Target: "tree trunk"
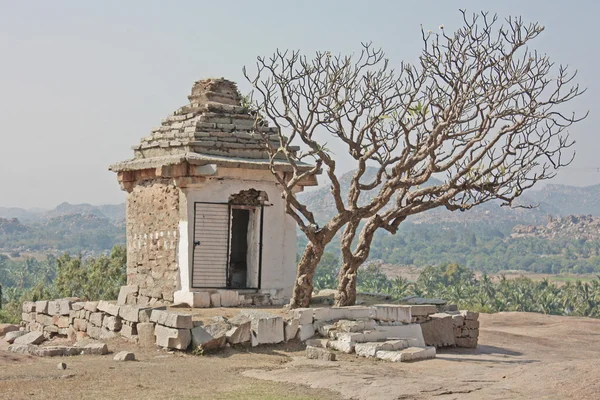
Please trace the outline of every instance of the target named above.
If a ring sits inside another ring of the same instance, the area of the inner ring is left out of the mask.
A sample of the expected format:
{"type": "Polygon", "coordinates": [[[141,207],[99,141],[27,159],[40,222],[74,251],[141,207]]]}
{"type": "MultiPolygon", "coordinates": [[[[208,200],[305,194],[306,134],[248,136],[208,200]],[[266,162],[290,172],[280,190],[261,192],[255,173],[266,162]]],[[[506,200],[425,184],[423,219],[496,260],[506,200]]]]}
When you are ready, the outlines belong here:
{"type": "Polygon", "coordinates": [[[359,236],[356,251],[352,252],[351,245],[356,233],[360,220],[350,222],[343,233],[341,254],[342,252],[342,266],[338,278],[338,285],[337,292],[335,296],[335,306],[347,306],[354,305],[356,301],[357,271],[360,266],[365,262],[368,257],[370,252],[370,248],[374,234],[380,225],[380,221],[378,216],[371,217],[363,228],[359,236]]]}
{"type": "Polygon", "coordinates": [[[337,292],[335,296],[335,306],[345,306],[354,305],[356,301],[356,279],[357,275],[356,272],[361,263],[348,263],[344,262],[338,276],[338,283],[337,292]]]}
{"type": "Polygon", "coordinates": [[[297,267],[297,278],[294,287],[292,297],[290,301],[290,307],[293,308],[309,307],[313,289],[313,276],[317,266],[324,252],[325,244],[321,242],[309,242],[306,247],[297,267]]]}

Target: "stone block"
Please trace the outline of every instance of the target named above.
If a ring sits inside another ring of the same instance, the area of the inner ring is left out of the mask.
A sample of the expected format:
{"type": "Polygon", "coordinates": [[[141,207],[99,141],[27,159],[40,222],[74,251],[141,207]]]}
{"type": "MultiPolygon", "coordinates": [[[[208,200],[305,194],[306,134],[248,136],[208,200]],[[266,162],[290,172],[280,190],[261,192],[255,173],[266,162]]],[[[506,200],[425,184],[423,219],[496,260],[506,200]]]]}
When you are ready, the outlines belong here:
{"type": "Polygon", "coordinates": [[[24,345],[38,345],[42,343],[46,340],[42,332],[38,332],[36,331],[34,332],[30,332],[15,339],[14,342],[15,344],[24,345]]]}
{"type": "Polygon", "coordinates": [[[166,348],[172,349],[185,350],[190,345],[191,341],[191,329],[180,329],[168,327],[160,325],[156,325],[154,331],[156,339],[156,345],[166,348]]]}
{"type": "Polygon", "coordinates": [[[122,320],[120,317],[116,316],[108,315],[110,316],[105,316],[103,319],[102,326],[107,329],[114,332],[120,331],[122,326],[122,320]]]}
{"type": "Polygon", "coordinates": [[[414,305],[410,306],[411,311],[411,314],[413,317],[418,316],[425,316],[425,317],[429,315],[434,314],[437,312],[437,307],[434,305],[414,305]]]}
{"type": "Polygon", "coordinates": [[[125,351],[122,351],[118,353],[113,357],[113,360],[118,361],[135,361],[135,357],[134,353],[125,351]]]}
{"type": "Polygon", "coordinates": [[[299,325],[299,320],[297,319],[293,319],[288,321],[284,321],[284,338],[286,342],[295,339],[298,333],[299,325]]]}
{"type": "Polygon", "coordinates": [[[103,327],[101,328],[100,339],[105,340],[112,339],[118,336],[117,335],[114,331],[112,331],[105,327],[103,327]]]}
{"type": "Polygon", "coordinates": [[[71,304],[71,306],[72,310],[76,311],[80,311],[84,309],[85,302],[75,302],[71,304]]]}
{"type": "Polygon", "coordinates": [[[58,328],[67,328],[70,324],[70,318],[66,316],[60,316],[57,320],[56,326],[57,324],[58,328]]]}
{"type": "Polygon", "coordinates": [[[227,338],[227,342],[233,345],[238,344],[246,343],[251,341],[251,322],[248,318],[246,321],[239,321],[235,324],[228,330],[226,334],[227,338]]]}
{"type": "Polygon", "coordinates": [[[453,320],[451,315],[443,314],[433,314],[432,319],[421,324],[421,327],[425,343],[428,346],[440,347],[455,346],[455,338],[453,320]]]}
{"type": "Polygon", "coordinates": [[[137,324],[132,322],[126,321],[125,320],[122,324],[120,331],[119,330],[120,335],[128,339],[133,339],[138,336],[137,335],[137,324]]]}
{"type": "MultiPolygon", "coordinates": [[[[153,309],[151,308],[145,307],[141,307],[139,310],[138,319],[140,323],[145,322],[150,322],[151,314],[153,309]]],[[[167,308],[162,308],[165,309],[167,308]]]]}
{"type": "Polygon", "coordinates": [[[452,319],[454,327],[462,327],[464,323],[464,318],[462,315],[458,314],[452,316],[452,319]]]}
{"type": "Polygon", "coordinates": [[[47,314],[52,316],[54,315],[58,315],[59,313],[59,307],[56,301],[52,300],[54,301],[48,301],[47,310],[47,314]]]}
{"type": "Polygon", "coordinates": [[[86,332],[88,336],[94,339],[101,339],[102,333],[102,329],[100,326],[96,326],[92,324],[88,324],[86,332]]]}
{"type": "Polygon", "coordinates": [[[103,319],[105,314],[101,312],[93,312],[95,313],[91,313],[89,317],[89,322],[97,327],[101,327],[102,325],[103,319]]]}
{"type": "Polygon", "coordinates": [[[333,340],[328,342],[328,347],[335,350],[349,354],[354,352],[355,347],[355,343],[353,342],[349,342],[337,340],[333,340]]]}
{"type": "Polygon", "coordinates": [[[25,322],[34,322],[36,317],[36,312],[26,313],[25,312],[21,314],[21,320],[25,322]]]}
{"type": "Polygon", "coordinates": [[[284,326],[282,317],[267,313],[258,311],[245,310],[241,312],[251,320],[252,330],[258,344],[272,344],[284,342],[284,326]]]}
{"type": "Polygon", "coordinates": [[[197,326],[191,330],[192,340],[192,346],[195,348],[201,348],[202,350],[210,352],[219,350],[225,347],[227,340],[227,334],[230,328],[230,325],[224,322],[219,322],[203,326],[197,326]]]}
{"type": "Polygon", "coordinates": [[[329,308],[315,308],[313,314],[314,321],[328,321],[332,320],[331,314],[329,308]]]}
{"type": "Polygon", "coordinates": [[[474,320],[474,321],[478,320],[479,314],[478,312],[473,312],[466,310],[461,310],[460,313],[464,318],[466,320],[474,320]]]}
{"type": "Polygon", "coordinates": [[[376,313],[375,319],[382,321],[395,322],[410,323],[412,319],[411,310],[411,306],[396,305],[384,304],[374,306],[376,313]]]}
{"type": "Polygon", "coordinates": [[[470,329],[468,333],[468,337],[471,338],[478,338],[479,334],[479,330],[477,329],[470,329]]]}
{"type": "Polygon", "coordinates": [[[138,345],[145,347],[151,347],[155,345],[156,341],[155,334],[154,335],[155,328],[155,324],[150,322],[141,322],[136,324],[136,328],[138,337],[138,345]]]}
{"type": "Polygon", "coordinates": [[[127,304],[127,301],[128,295],[132,294],[134,295],[138,293],[139,287],[136,285],[130,285],[126,286],[121,286],[118,297],[117,301],[117,305],[121,306],[127,304]]]}
{"type": "Polygon", "coordinates": [[[79,318],[75,318],[73,321],[73,328],[77,331],[83,332],[87,331],[87,326],[88,322],[84,319],[79,318]]]}
{"type": "Polygon", "coordinates": [[[220,293],[211,293],[210,295],[210,299],[211,307],[221,307],[221,298],[220,293]]]}
{"type": "Polygon", "coordinates": [[[421,325],[417,324],[406,324],[408,325],[386,326],[378,326],[372,331],[364,333],[365,341],[375,341],[393,339],[407,339],[410,346],[417,347],[425,347],[425,343],[422,332],[421,325]]]}
{"type": "Polygon", "coordinates": [[[36,310],[35,306],[35,302],[24,302],[22,306],[22,312],[24,313],[28,313],[35,312],[36,310]]]}
{"type": "Polygon", "coordinates": [[[479,329],[480,325],[479,321],[475,320],[470,320],[468,319],[464,321],[464,326],[469,329],[479,329]]]}
{"type": "Polygon", "coordinates": [[[335,361],[336,357],[334,353],[323,348],[318,347],[306,346],[306,357],[309,359],[313,359],[327,361],[335,361]]]}
{"type": "Polygon", "coordinates": [[[118,316],[120,307],[118,305],[102,300],[98,302],[97,308],[98,310],[106,313],[113,316],[118,316]]]}
{"type": "Polygon", "coordinates": [[[237,307],[239,304],[238,294],[237,291],[233,290],[219,290],[218,292],[220,296],[220,306],[223,307],[237,307]]]}
{"type": "Polygon", "coordinates": [[[457,347],[466,348],[475,348],[477,347],[478,339],[474,338],[456,338],[456,345],[457,347]]]}
{"type": "Polygon", "coordinates": [[[88,301],[84,303],[84,310],[94,313],[97,312],[98,308],[98,303],[100,302],[94,301],[88,301]]]}
{"type": "Polygon", "coordinates": [[[313,319],[314,309],[306,308],[297,308],[299,309],[294,309],[290,311],[291,318],[299,320],[298,321],[299,325],[313,324],[313,319]]]}
{"type": "Polygon", "coordinates": [[[330,340],[328,339],[309,339],[305,341],[306,346],[318,347],[323,348],[327,348],[330,340]]]}
{"type": "Polygon", "coordinates": [[[182,314],[171,312],[164,310],[160,310],[154,309],[151,314],[150,321],[162,325],[173,328],[182,329],[192,329],[193,327],[192,316],[188,314],[182,314]]]}
{"type": "Polygon", "coordinates": [[[10,344],[12,344],[14,341],[16,339],[27,334],[27,332],[18,330],[14,331],[7,332],[4,336],[4,341],[5,341],[10,344]]]}
{"type": "Polygon", "coordinates": [[[37,301],[36,304],[36,312],[39,313],[44,313],[44,314],[48,313],[48,301],[44,300],[42,301],[37,301]]]}
{"type": "Polygon", "coordinates": [[[60,300],[55,300],[55,302],[57,309],[58,309],[57,314],[64,316],[68,316],[71,310],[71,307],[72,301],[68,299],[58,299],[60,300]]]}
{"type": "Polygon", "coordinates": [[[144,319],[144,316],[148,316],[144,322],[149,322],[149,316],[152,310],[149,308],[145,308],[133,305],[125,305],[120,307],[119,312],[119,316],[124,320],[135,323],[140,322],[140,314],[144,319]],[[143,310],[148,310],[144,313],[142,313],[143,310]]]}
{"type": "Polygon", "coordinates": [[[336,330],[340,332],[359,332],[365,330],[370,330],[375,328],[376,324],[374,320],[365,320],[367,321],[362,320],[356,321],[345,320],[341,320],[336,323],[336,330]]]}
{"type": "Polygon", "coordinates": [[[108,354],[108,348],[106,344],[104,343],[90,343],[83,346],[82,353],[82,354],[91,355],[104,355],[108,354]]]}
{"type": "Polygon", "coordinates": [[[408,341],[404,339],[400,339],[398,340],[391,340],[383,342],[378,342],[356,343],[355,348],[356,354],[365,357],[375,357],[378,351],[391,351],[404,349],[409,347],[408,341]]]}
{"type": "Polygon", "coordinates": [[[36,314],[36,322],[44,326],[51,325],[53,324],[53,317],[49,316],[50,315],[41,314],[37,313],[39,314],[36,314]]]}
{"type": "Polygon", "coordinates": [[[51,333],[58,334],[59,330],[59,328],[55,325],[48,325],[43,327],[43,332],[45,332],[51,333]]]}
{"type": "Polygon", "coordinates": [[[419,360],[435,358],[436,352],[435,347],[410,347],[404,350],[394,351],[387,351],[383,350],[376,353],[376,357],[383,360],[394,362],[400,362],[415,361],[419,360]]]}
{"type": "Polygon", "coordinates": [[[176,291],[174,294],[174,306],[181,306],[185,305],[191,308],[210,308],[211,304],[210,292],[192,292],[176,291]]]}

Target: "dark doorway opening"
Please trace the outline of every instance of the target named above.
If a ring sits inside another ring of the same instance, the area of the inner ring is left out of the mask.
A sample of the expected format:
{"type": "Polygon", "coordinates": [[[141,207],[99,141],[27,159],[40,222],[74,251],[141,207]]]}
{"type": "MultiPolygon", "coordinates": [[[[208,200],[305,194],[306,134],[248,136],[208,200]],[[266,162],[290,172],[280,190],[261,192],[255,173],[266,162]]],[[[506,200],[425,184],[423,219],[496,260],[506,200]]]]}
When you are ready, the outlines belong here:
{"type": "Polygon", "coordinates": [[[228,287],[233,288],[245,288],[247,284],[247,271],[248,267],[247,263],[248,243],[248,229],[250,214],[249,209],[232,208],[231,213],[231,241],[230,256],[229,260],[230,268],[228,287]]]}

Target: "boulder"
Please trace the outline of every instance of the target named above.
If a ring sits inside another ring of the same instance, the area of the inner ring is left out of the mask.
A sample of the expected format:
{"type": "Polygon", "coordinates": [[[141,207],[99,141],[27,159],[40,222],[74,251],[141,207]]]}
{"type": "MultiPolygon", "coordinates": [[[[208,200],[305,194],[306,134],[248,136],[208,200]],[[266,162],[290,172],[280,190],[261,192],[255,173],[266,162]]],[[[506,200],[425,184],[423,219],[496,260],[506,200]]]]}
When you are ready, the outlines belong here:
{"type": "Polygon", "coordinates": [[[17,331],[20,329],[18,325],[10,324],[0,324],[0,337],[4,336],[5,335],[9,332],[17,331]]]}
{"type": "Polygon", "coordinates": [[[135,357],[134,353],[125,351],[121,351],[114,356],[113,360],[118,361],[135,361],[135,357]]]}

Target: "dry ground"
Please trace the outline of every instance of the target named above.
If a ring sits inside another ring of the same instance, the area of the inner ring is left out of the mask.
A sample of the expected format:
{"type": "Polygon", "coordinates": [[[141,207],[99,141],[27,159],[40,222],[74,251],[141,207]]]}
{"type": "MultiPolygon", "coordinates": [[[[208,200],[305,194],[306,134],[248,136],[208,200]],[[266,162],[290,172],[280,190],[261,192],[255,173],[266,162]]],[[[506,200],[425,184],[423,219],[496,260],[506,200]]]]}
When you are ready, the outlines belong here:
{"type": "Polygon", "coordinates": [[[154,350],[146,350],[118,341],[109,342],[110,350],[132,349],[140,361],[127,363],[114,362],[111,356],[80,356],[63,359],[44,359],[14,355],[0,350],[0,399],[42,398],[79,399],[111,398],[150,399],[367,399],[600,399],[600,320],[521,313],[500,313],[492,315],[481,315],[480,347],[476,350],[455,349],[440,351],[437,359],[413,363],[395,364],[362,359],[344,355],[339,362],[332,363],[311,361],[302,357],[301,345],[292,344],[249,350],[228,350],[221,356],[198,356],[154,350]],[[64,361],[69,365],[66,371],[56,370],[56,363],[64,361]]]}

